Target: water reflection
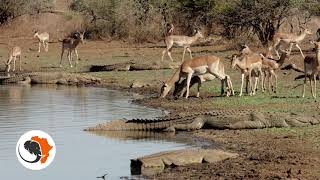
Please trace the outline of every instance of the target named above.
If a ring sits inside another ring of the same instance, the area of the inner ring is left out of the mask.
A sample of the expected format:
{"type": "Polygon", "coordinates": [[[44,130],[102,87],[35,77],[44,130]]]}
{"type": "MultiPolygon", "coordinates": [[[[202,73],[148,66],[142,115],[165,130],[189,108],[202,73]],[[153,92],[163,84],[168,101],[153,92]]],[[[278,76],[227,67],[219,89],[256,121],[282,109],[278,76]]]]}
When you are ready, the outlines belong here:
{"type": "Polygon", "coordinates": [[[96,179],[95,176],[108,172],[108,178],[113,179],[118,179],[122,176],[130,176],[130,159],[164,150],[185,148],[185,144],[174,140],[171,135],[149,134],[138,134],[132,135],[127,134],[101,133],[94,134],[82,131],[85,127],[90,127],[108,120],[123,118],[131,119],[140,117],[149,118],[162,115],[161,110],[149,109],[128,103],[132,99],[117,92],[99,88],[81,88],[51,85],[43,85],[39,86],[0,86],[0,169],[5,169],[5,171],[1,171],[1,179],[31,179],[35,180],[52,179],[96,179]],[[54,138],[57,148],[57,152],[56,157],[52,164],[45,170],[36,172],[25,169],[18,161],[15,154],[15,149],[16,143],[20,136],[27,131],[36,129],[43,130],[49,134],[54,138]]]}

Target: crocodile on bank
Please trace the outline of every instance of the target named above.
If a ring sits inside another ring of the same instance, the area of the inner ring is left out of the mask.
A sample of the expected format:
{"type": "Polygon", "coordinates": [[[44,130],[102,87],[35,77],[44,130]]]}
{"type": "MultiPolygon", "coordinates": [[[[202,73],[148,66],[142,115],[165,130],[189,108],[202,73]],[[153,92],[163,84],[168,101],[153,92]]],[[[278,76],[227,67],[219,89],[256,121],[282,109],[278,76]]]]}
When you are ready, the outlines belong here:
{"type": "Polygon", "coordinates": [[[261,112],[252,110],[218,110],[201,113],[197,113],[184,115],[171,116],[155,119],[148,119],[116,120],[85,129],[87,131],[174,131],[178,130],[185,131],[197,130],[203,128],[203,127],[215,129],[250,129],[273,128],[296,127],[320,124],[320,118],[315,116],[307,116],[290,113],[261,112]]]}
{"type": "Polygon", "coordinates": [[[78,74],[74,73],[56,72],[29,72],[31,73],[26,73],[16,74],[15,76],[7,77],[0,77],[0,84],[9,84],[13,83],[22,84],[54,84],[73,85],[94,84],[99,84],[101,80],[92,76],[88,75],[78,74]]]}

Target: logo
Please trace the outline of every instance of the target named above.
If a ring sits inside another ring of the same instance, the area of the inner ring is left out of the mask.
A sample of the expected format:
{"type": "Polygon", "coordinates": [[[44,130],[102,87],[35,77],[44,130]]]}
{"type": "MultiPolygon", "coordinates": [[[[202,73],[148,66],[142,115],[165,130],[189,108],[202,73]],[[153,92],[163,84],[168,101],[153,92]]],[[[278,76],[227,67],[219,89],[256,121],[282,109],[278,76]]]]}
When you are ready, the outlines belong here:
{"type": "Polygon", "coordinates": [[[52,161],[53,161],[55,156],[56,150],[55,144],[52,138],[46,133],[42,131],[37,130],[33,130],[26,133],[21,136],[17,144],[16,149],[16,154],[19,161],[22,165],[29,169],[34,170],[40,170],[45,168],[50,165],[52,161]]]}

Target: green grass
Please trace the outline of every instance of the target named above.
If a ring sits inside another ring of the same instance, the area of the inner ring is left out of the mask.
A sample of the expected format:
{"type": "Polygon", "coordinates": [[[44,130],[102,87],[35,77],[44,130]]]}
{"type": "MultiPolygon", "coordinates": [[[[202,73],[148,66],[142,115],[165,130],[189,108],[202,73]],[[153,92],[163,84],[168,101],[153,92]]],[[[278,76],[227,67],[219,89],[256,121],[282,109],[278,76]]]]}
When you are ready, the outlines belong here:
{"type": "MultiPolygon", "coordinates": [[[[153,45],[149,45],[155,47],[150,47],[135,45],[122,44],[118,42],[105,43],[100,41],[94,42],[88,42],[85,44],[80,44],[78,49],[80,60],[77,68],[70,68],[65,54],[63,62],[63,68],[58,68],[60,60],[61,47],[61,43],[50,43],[48,53],[45,52],[37,53],[37,44],[36,41],[28,46],[28,50],[25,46],[23,49],[23,69],[31,71],[55,71],[78,72],[84,72],[88,71],[88,67],[92,65],[101,65],[118,63],[132,61],[147,64],[153,64],[159,62],[163,48],[153,45]]],[[[319,103],[315,103],[310,94],[309,85],[307,88],[307,98],[300,98],[302,91],[302,86],[295,88],[294,87],[302,83],[302,81],[293,81],[294,77],[299,73],[291,72],[284,75],[282,70],[277,73],[279,79],[277,95],[273,94],[257,92],[256,96],[249,96],[244,93],[243,97],[233,96],[235,97],[216,97],[220,95],[220,81],[218,80],[203,83],[201,90],[201,94],[211,94],[215,96],[213,99],[203,99],[214,108],[234,108],[236,109],[251,108],[259,109],[263,111],[274,112],[302,112],[306,113],[318,111],[319,103]]],[[[106,80],[110,80],[123,85],[130,85],[133,81],[137,81],[150,84],[156,88],[160,88],[160,80],[166,81],[173,75],[175,70],[163,70],[155,71],[143,71],[125,72],[121,71],[89,73],[90,74],[106,80]]],[[[222,51],[218,53],[215,52],[216,49],[223,50],[221,47],[192,47],[195,56],[210,54],[217,54],[222,60],[225,66],[225,71],[231,77],[236,94],[239,94],[240,86],[240,74],[239,70],[230,68],[230,61],[224,58],[235,52],[233,51],[222,51]]],[[[180,61],[182,54],[182,48],[173,48],[173,57],[176,61],[180,61]]],[[[4,48],[0,48],[1,61],[6,61],[7,55],[7,49],[3,44],[4,48]]],[[[196,87],[193,87],[190,95],[194,95],[196,87]]],[[[0,63],[0,68],[4,70],[4,63],[0,63]]],[[[295,63],[299,64],[298,57],[295,63]]],[[[169,61],[168,56],[164,61],[169,61]]],[[[189,101],[192,103],[192,99],[189,101]]]]}

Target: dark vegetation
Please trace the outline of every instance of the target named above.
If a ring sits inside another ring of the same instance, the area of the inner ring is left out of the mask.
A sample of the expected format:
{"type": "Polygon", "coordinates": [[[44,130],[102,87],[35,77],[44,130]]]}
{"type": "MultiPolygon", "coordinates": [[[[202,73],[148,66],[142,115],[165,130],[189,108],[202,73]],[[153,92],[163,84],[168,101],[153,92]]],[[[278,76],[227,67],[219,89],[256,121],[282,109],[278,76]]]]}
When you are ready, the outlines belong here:
{"type": "MultiPolygon", "coordinates": [[[[70,10],[78,14],[85,19],[85,26],[87,30],[91,32],[93,38],[104,38],[121,39],[136,42],[155,42],[163,39],[165,32],[166,23],[172,23],[176,26],[174,34],[181,34],[192,35],[195,28],[201,28],[208,35],[212,34],[221,35],[230,39],[240,35],[254,35],[264,46],[272,37],[273,33],[279,29],[284,22],[288,22],[291,17],[295,16],[299,18],[299,25],[303,26],[311,17],[320,15],[320,0],[214,0],[116,0],[72,0],[70,6],[70,10]]],[[[33,14],[40,13],[53,7],[53,0],[0,0],[0,23],[2,24],[13,18],[26,14],[33,14]]]]}
{"type": "Polygon", "coordinates": [[[34,14],[41,13],[41,12],[52,8],[53,6],[53,0],[0,0],[0,24],[1,24],[5,23],[11,19],[13,19],[22,15],[29,14],[34,14]]]}

